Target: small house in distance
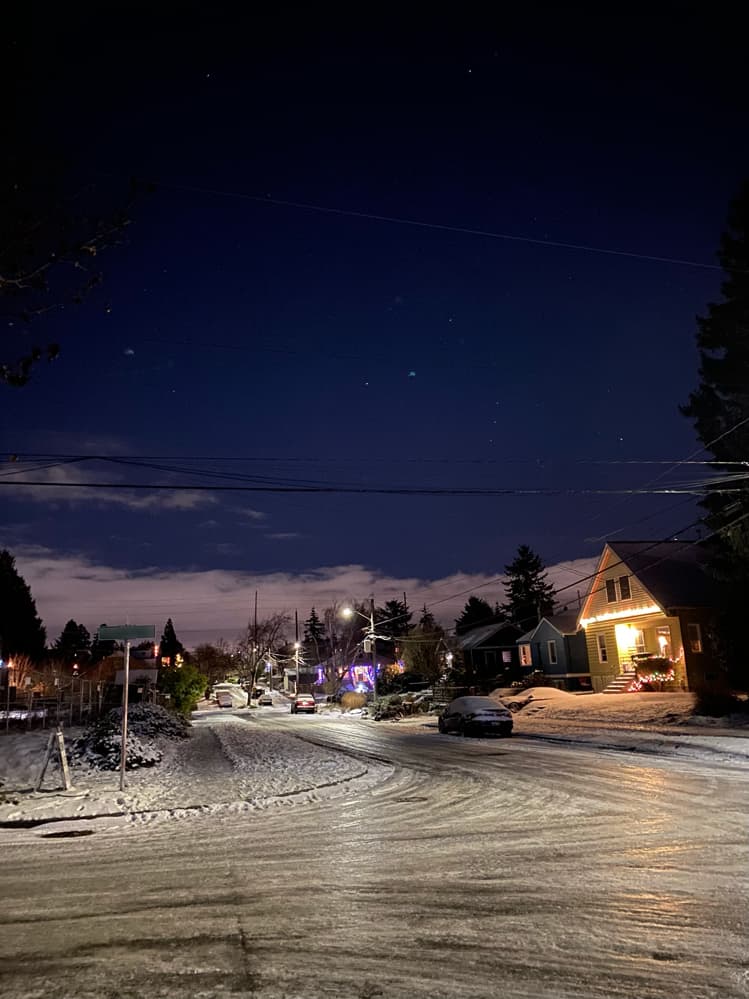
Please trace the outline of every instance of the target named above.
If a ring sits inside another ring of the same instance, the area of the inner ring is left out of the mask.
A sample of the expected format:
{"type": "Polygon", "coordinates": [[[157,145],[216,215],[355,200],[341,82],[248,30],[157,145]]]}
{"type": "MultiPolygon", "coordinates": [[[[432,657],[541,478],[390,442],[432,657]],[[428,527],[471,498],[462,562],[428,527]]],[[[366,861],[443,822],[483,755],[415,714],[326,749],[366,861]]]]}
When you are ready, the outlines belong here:
{"type": "Polygon", "coordinates": [[[708,638],[714,611],[713,583],[706,570],[706,552],[702,546],[691,542],[609,542],[605,547],[578,618],[578,623],[585,632],[592,684],[595,691],[637,689],[645,682],[646,686],[667,682],[686,691],[710,687],[716,680],[716,666],[708,638]]]}
{"type": "Polygon", "coordinates": [[[532,629],[517,639],[520,667],[524,673],[543,672],[545,684],[571,691],[583,691],[592,689],[585,632],[578,629],[577,612],[566,610],[544,618],[532,629]]]}
{"type": "Polygon", "coordinates": [[[496,679],[499,684],[520,678],[518,640],[520,629],[506,622],[497,622],[475,628],[465,632],[457,637],[457,647],[462,657],[468,679],[472,685],[491,687],[496,679]]]}

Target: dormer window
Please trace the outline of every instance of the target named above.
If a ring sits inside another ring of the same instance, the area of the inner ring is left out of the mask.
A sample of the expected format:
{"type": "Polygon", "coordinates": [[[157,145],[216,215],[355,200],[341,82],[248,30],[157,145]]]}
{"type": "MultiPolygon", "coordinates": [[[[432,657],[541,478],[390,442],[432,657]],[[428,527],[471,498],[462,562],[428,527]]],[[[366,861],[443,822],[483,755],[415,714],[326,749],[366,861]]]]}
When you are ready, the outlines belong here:
{"type": "Polygon", "coordinates": [[[611,603],[617,601],[616,581],[613,579],[606,579],[606,588],[607,602],[611,603]]]}
{"type": "Polygon", "coordinates": [[[631,599],[631,592],[629,576],[625,575],[619,577],[620,600],[626,600],[631,599]]]}

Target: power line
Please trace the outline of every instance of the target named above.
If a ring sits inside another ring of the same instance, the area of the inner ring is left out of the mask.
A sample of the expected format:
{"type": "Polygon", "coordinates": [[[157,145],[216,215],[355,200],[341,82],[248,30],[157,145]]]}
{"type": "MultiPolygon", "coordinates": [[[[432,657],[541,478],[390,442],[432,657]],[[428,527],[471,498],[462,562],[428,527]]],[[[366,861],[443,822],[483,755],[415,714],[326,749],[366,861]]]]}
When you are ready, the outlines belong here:
{"type": "MultiPolygon", "coordinates": [[[[60,454],[19,450],[15,452],[1,452],[14,461],[45,459],[60,461],[103,460],[134,461],[214,461],[218,462],[340,464],[368,464],[372,462],[432,464],[466,464],[483,465],[528,464],[551,467],[559,463],[557,459],[540,456],[483,458],[392,456],[370,457],[281,455],[171,455],[144,455],[88,453],[84,454],[60,454]]],[[[658,465],[737,466],[749,469],[749,460],[724,461],[719,459],[695,460],[668,458],[601,458],[584,457],[568,459],[572,464],[629,465],[658,465]]]]}
{"type": "Polygon", "coordinates": [[[171,183],[157,182],[160,186],[170,189],[252,202],[330,215],[355,218],[430,230],[454,233],[504,241],[513,242],[656,262],[709,270],[725,270],[721,265],[691,260],[563,241],[545,239],[523,235],[447,224],[340,208],[290,200],[223,190],[171,183]]]}
{"type": "MultiPolygon", "coordinates": [[[[703,495],[708,487],[707,482],[703,488],[692,486],[665,487],[656,489],[639,488],[572,488],[510,487],[504,488],[476,487],[389,487],[326,485],[256,485],[188,484],[89,482],[60,482],[45,480],[10,481],[0,480],[0,486],[64,489],[115,489],[123,492],[131,490],[210,492],[244,492],[267,493],[394,495],[413,496],[534,496],[627,495],[703,495]]],[[[711,494],[735,494],[737,489],[710,489],[711,494]]]]}

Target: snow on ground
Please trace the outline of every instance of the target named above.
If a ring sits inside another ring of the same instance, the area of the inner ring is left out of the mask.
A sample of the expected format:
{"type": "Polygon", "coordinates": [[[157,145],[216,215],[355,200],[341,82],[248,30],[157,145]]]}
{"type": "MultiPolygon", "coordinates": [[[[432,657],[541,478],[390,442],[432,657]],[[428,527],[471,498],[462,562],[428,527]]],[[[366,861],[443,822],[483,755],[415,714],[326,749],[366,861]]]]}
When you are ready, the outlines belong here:
{"type": "MultiPolygon", "coordinates": [[[[119,772],[93,770],[78,760],[71,760],[75,792],[63,795],[59,771],[50,769],[41,792],[31,793],[42,764],[49,730],[0,733],[0,823],[94,816],[143,816],[158,811],[177,816],[193,811],[252,810],[274,804],[308,800],[331,788],[381,779],[391,771],[253,722],[252,715],[207,708],[195,714],[190,740],[164,742],[164,758],[157,767],[127,772],[125,792],[119,792],[119,772]]],[[[596,694],[576,695],[550,688],[536,687],[521,693],[502,691],[504,702],[526,702],[514,715],[515,735],[607,748],[684,756],[694,759],[749,763],[749,720],[746,715],[717,719],[693,716],[693,695],[682,693],[596,694]]],[[[411,732],[440,738],[435,715],[417,715],[394,722],[381,722],[333,709],[318,714],[319,722],[405,728],[411,732]]],[[[285,711],[280,706],[252,712],[258,718],[285,711]]],[[[80,730],[67,730],[66,739],[71,743],[80,730]]]]}
{"type": "MultiPolygon", "coordinates": [[[[64,793],[58,768],[50,768],[41,792],[31,793],[43,761],[49,731],[34,731],[0,736],[0,789],[9,800],[0,804],[0,822],[37,821],[61,817],[82,818],[93,815],[118,815],[167,810],[177,813],[192,809],[209,810],[230,806],[253,809],[296,796],[306,796],[361,778],[377,769],[379,779],[389,770],[385,767],[375,767],[336,751],[309,744],[292,735],[271,731],[233,713],[216,711],[197,714],[189,740],[163,742],[164,760],[156,767],[127,772],[125,792],[119,792],[119,772],[93,770],[75,759],[70,759],[75,792],[64,793]]],[[[66,741],[71,743],[80,730],[69,730],[66,741]]]]}

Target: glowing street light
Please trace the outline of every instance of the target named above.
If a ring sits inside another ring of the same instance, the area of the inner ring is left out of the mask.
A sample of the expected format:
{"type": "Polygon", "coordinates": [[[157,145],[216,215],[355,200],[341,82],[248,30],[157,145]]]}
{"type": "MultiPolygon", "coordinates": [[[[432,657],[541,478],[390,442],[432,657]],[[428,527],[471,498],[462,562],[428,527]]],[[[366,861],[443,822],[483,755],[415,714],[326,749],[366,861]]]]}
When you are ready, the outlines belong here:
{"type": "Polygon", "coordinates": [[[372,676],[373,698],[376,702],[378,695],[377,672],[376,651],[376,639],[392,641],[392,636],[387,636],[377,635],[375,629],[375,606],[374,597],[370,596],[370,612],[368,616],[355,608],[348,606],[341,608],[341,615],[347,619],[351,619],[355,614],[361,617],[368,622],[369,628],[364,640],[364,651],[372,653],[372,676]]]}

